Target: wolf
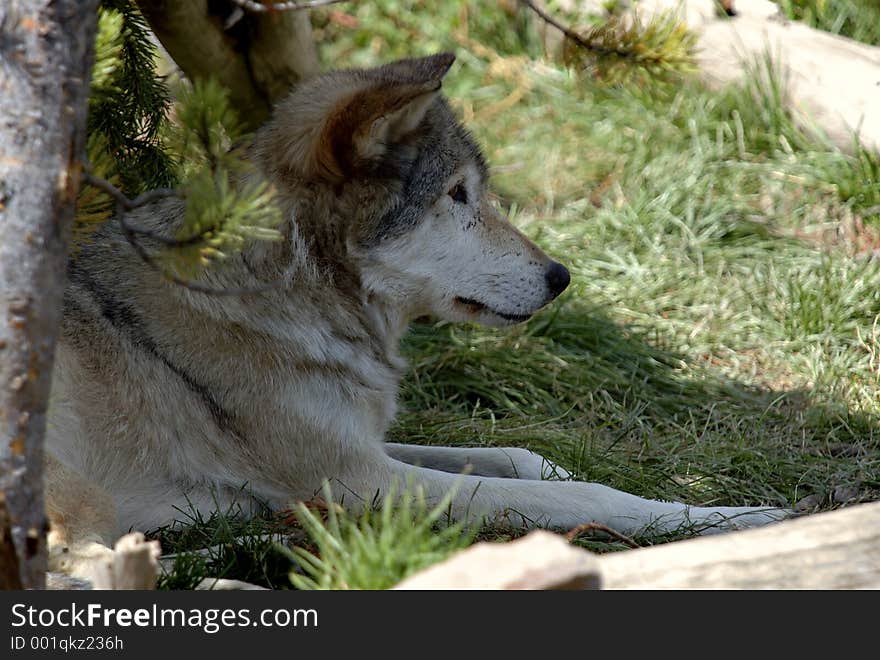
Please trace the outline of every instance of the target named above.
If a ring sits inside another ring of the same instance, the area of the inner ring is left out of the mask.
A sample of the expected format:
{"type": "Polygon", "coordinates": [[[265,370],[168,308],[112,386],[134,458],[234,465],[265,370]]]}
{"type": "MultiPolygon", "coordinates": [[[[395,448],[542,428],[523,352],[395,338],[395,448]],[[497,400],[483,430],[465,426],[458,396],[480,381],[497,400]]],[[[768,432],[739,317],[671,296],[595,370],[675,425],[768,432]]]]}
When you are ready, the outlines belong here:
{"type": "MultiPolygon", "coordinates": [[[[747,507],[698,507],[646,499],[598,484],[573,481],[562,468],[525,449],[433,447],[386,443],[385,434],[395,416],[399,383],[407,368],[398,347],[410,321],[422,316],[502,327],[524,322],[567,289],[571,275],[504,218],[488,199],[488,167],[475,141],[456,118],[440,88],[455,56],[445,53],[419,59],[405,59],[376,68],[331,72],[300,84],[255,135],[251,156],[261,175],[275,187],[284,220],[279,241],[258,241],[203,274],[213,288],[250,291],[236,296],[215,296],[164,281],[136,255],[116,222],[108,224],[70,261],[47,437],[47,508],[52,528],[50,560],[64,569],[98,555],[122,532],[166,525],[190,508],[205,514],[244,501],[245,511],[265,506],[282,509],[295,500],[310,500],[328,482],[349,507],[365,506],[402,484],[412,484],[432,502],[449,496],[452,517],[466,520],[503,519],[514,525],[567,529],[586,522],[598,522],[624,534],[673,531],[685,524],[704,531],[765,524],[788,515],[783,509],[747,507]]],[[[184,201],[172,196],[131,211],[127,221],[162,235],[173,237],[184,215],[184,201]]]]}

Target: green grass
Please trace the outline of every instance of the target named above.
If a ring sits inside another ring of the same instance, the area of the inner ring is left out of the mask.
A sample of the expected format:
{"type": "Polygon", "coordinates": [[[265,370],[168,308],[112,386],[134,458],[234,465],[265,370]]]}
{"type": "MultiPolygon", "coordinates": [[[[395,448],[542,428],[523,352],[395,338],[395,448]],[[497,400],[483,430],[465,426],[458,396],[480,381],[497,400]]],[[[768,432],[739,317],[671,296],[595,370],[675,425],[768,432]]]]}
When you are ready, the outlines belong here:
{"type": "Polygon", "coordinates": [[[880,45],[880,5],[874,0],[776,0],[787,18],[805,21],[810,26],[873,45],[880,45]]]}
{"type": "Polygon", "coordinates": [[[226,510],[216,512],[207,518],[194,510],[180,511],[179,522],[149,534],[160,542],[164,555],[176,555],[165,560],[164,570],[157,588],[171,590],[194,589],[203,578],[232,578],[246,581],[270,588],[289,588],[290,559],[284,548],[284,542],[293,536],[300,545],[309,546],[308,540],[303,538],[284,516],[266,511],[252,517],[243,517],[237,507],[233,506],[226,510]]]}
{"type": "MultiPolygon", "coordinates": [[[[528,447],[558,462],[578,476],[652,498],[677,499],[700,505],[790,505],[812,495],[821,509],[836,508],[836,489],[855,487],[855,502],[880,499],[880,265],[872,256],[880,241],[870,219],[879,213],[878,155],[860,150],[851,157],[796,129],[781,106],[781,83],[766,62],[756,63],[750,86],[713,92],[686,78],[675,85],[608,87],[544,60],[528,27],[498,8],[466,14],[466,3],[391,2],[341,6],[359,19],[355,29],[319,19],[325,62],[367,64],[450,48],[460,56],[444,87],[485,148],[493,170],[493,185],[513,221],[572,271],[572,284],[562,298],[527,324],[504,332],[450,324],[416,324],[404,342],[412,367],[403,387],[402,412],[390,435],[393,440],[427,444],[528,447]]],[[[275,565],[271,540],[251,554],[238,550],[232,523],[223,516],[162,537],[167,551],[224,543],[233,549],[207,565],[185,566],[167,578],[164,586],[185,586],[200,574],[250,578],[282,588],[289,565],[275,565]]],[[[364,553],[351,538],[355,522],[329,535],[312,525],[308,549],[327,559],[309,578],[323,586],[342,584],[344,571],[358,572],[364,553]]],[[[578,542],[595,551],[621,550],[622,544],[587,537],[578,542]]],[[[478,539],[510,539],[510,530],[485,528],[478,539]]],[[[259,521],[241,533],[264,534],[259,521]]],[[[637,539],[645,545],[670,539],[637,539]]]]}
{"type": "MultiPolygon", "coordinates": [[[[315,511],[300,503],[295,506],[295,517],[314,543],[315,548],[292,547],[288,554],[294,565],[288,577],[294,587],[300,589],[388,589],[404,578],[443,559],[453,552],[470,545],[477,530],[466,530],[462,521],[450,521],[447,513],[453,493],[429,509],[422,491],[411,485],[398,497],[393,486],[382,501],[358,516],[348,515],[339,505],[330,505],[315,511]]],[[[334,501],[326,485],[323,499],[328,502],[334,501]]]]}

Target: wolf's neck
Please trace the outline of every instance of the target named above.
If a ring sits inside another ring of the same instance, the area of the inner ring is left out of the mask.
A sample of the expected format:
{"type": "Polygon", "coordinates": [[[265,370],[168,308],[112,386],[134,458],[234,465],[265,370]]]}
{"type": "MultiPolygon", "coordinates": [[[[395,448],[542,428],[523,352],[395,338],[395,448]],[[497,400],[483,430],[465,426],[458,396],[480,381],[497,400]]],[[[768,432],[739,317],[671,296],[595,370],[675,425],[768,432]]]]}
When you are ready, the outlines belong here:
{"type": "Polygon", "coordinates": [[[376,344],[380,346],[388,363],[402,373],[408,365],[400,353],[400,342],[409,325],[409,321],[402,311],[378,299],[374,296],[365,295],[363,306],[366,320],[370,326],[370,333],[376,344]]]}
{"type": "MultiPolygon", "coordinates": [[[[187,307],[222,324],[230,323],[276,337],[288,344],[312,350],[315,344],[328,345],[334,341],[341,341],[360,346],[361,356],[370,356],[385,368],[389,368],[399,376],[407,368],[399,349],[400,341],[408,326],[409,317],[398,299],[370,290],[362,280],[357,259],[349,252],[344,217],[328,203],[325,212],[317,213],[318,201],[305,194],[285,207],[287,222],[281,227],[282,237],[276,241],[262,241],[251,244],[239,259],[231,259],[211,273],[214,286],[241,289],[267,287],[266,291],[254,296],[224,298],[221,305],[216,298],[185,290],[175,291],[176,296],[183,299],[187,307]]],[[[347,347],[339,346],[340,354],[344,354],[347,347]]]]}

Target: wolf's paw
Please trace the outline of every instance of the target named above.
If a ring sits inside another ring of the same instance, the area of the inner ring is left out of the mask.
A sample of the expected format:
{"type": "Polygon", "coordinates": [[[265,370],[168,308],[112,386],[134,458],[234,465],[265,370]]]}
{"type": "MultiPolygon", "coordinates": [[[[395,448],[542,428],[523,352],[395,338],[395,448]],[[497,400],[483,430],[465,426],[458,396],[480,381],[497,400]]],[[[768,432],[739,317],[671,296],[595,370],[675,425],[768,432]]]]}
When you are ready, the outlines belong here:
{"type": "Polygon", "coordinates": [[[698,520],[693,520],[697,532],[701,535],[708,535],[727,531],[738,530],[761,526],[783,520],[798,515],[793,509],[750,507],[722,507],[700,516],[698,520]]]}

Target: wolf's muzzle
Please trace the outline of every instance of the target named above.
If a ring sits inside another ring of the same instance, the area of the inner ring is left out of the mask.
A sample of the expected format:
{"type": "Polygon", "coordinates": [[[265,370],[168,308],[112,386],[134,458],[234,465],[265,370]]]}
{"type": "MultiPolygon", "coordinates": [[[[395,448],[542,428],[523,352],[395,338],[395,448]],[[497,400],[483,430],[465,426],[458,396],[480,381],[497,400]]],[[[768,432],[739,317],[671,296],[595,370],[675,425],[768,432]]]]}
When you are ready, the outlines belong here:
{"type": "Polygon", "coordinates": [[[545,273],[546,282],[551,295],[551,299],[555,298],[566,289],[570,282],[570,273],[563,265],[557,262],[552,262],[545,273]]]}

